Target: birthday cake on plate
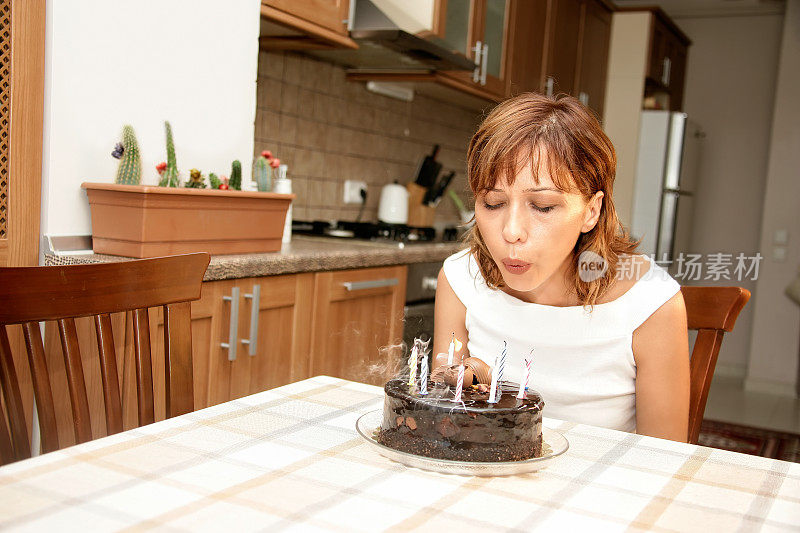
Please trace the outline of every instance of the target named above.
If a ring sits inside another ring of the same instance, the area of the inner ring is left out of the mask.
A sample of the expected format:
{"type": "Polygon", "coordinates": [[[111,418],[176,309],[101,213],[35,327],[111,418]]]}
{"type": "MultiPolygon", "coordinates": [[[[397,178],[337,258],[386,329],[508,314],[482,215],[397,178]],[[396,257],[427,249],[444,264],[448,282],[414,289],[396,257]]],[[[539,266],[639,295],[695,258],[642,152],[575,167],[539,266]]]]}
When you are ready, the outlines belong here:
{"type": "Polygon", "coordinates": [[[467,358],[462,366],[439,367],[431,376],[431,385],[424,384],[424,390],[415,379],[392,379],[385,384],[385,399],[381,429],[378,434],[378,441],[386,446],[408,453],[440,459],[477,462],[500,462],[525,460],[542,455],[542,412],[544,405],[542,397],[534,391],[523,389],[520,393],[520,386],[509,382],[487,379],[490,373],[485,363],[475,358],[467,358]],[[461,384],[455,378],[460,371],[461,384]]]}

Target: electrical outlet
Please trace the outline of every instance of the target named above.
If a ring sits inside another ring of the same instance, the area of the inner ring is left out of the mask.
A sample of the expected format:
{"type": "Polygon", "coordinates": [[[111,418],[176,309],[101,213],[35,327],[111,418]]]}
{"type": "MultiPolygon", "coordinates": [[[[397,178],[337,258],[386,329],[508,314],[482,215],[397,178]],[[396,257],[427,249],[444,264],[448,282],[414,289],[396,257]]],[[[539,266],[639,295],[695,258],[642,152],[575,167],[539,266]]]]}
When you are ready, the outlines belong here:
{"type": "Polygon", "coordinates": [[[366,193],[367,189],[367,185],[365,181],[351,180],[347,180],[344,182],[343,195],[343,202],[350,204],[361,204],[363,200],[361,194],[362,189],[366,193]]]}

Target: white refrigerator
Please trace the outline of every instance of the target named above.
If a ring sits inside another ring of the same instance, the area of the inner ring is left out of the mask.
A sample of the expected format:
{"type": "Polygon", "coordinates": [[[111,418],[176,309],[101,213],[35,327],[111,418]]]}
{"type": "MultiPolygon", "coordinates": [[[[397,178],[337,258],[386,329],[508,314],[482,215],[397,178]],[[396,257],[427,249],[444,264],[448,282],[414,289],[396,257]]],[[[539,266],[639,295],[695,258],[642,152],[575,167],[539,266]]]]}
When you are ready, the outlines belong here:
{"type": "Polygon", "coordinates": [[[693,211],[693,197],[696,189],[701,139],[704,135],[698,125],[689,120],[685,113],[646,110],[641,115],[632,215],[631,232],[633,237],[642,239],[639,249],[641,253],[653,256],[657,261],[674,262],[679,255],[690,251],[693,211]]]}

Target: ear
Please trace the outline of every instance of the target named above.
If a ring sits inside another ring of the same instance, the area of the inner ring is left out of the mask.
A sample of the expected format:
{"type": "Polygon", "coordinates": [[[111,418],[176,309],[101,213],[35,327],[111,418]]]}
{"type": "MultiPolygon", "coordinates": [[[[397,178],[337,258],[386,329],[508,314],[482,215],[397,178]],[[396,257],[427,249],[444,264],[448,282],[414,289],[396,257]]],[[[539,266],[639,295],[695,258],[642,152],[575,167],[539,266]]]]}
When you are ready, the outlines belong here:
{"type": "Polygon", "coordinates": [[[598,222],[602,207],[604,194],[604,191],[598,191],[587,203],[584,216],[584,222],[581,228],[581,233],[586,233],[592,230],[598,222]]]}

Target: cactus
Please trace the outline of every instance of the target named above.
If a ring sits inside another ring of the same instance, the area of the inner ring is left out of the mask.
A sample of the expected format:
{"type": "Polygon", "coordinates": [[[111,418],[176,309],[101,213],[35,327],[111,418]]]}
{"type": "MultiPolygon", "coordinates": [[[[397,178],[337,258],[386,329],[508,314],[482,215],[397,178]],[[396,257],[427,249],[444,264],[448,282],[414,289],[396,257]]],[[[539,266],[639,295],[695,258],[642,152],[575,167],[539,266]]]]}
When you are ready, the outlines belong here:
{"type": "Polygon", "coordinates": [[[190,178],[185,184],[185,188],[199,188],[201,189],[206,187],[203,176],[200,170],[196,169],[190,169],[190,178]]]}
{"type": "Polygon", "coordinates": [[[120,184],[136,185],[140,184],[142,171],[141,160],[137,141],[133,128],[129,125],[124,125],[122,135],[122,150],[121,159],[118,168],[115,183],[120,184]]]}
{"type": "Polygon", "coordinates": [[[258,191],[267,192],[272,191],[272,173],[267,160],[264,156],[259,156],[255,162],[255,179],[258,191]]]}
{"type": "Polygon", "coordinates": [[[209,173],[208,179],[209,177],[210,188],[215,189],[219,189],[220,186],[222,182],[215,173],[209,173]]]}
{"type": "Polygon", "coordinates": [[[234,160],[232,163],[232,167],[229,185],[230,190],[241,190],[242,174],[241,164],[239,160],[234,160]]]}
{"type": "Polygon", "coordinates": [[[179,187],[179,175],[176,160],[171,126],[168,121],[165,121],[167,156],[167,165],[164,171],[162,172],[159,186],[170,187],[179,187]]]}

